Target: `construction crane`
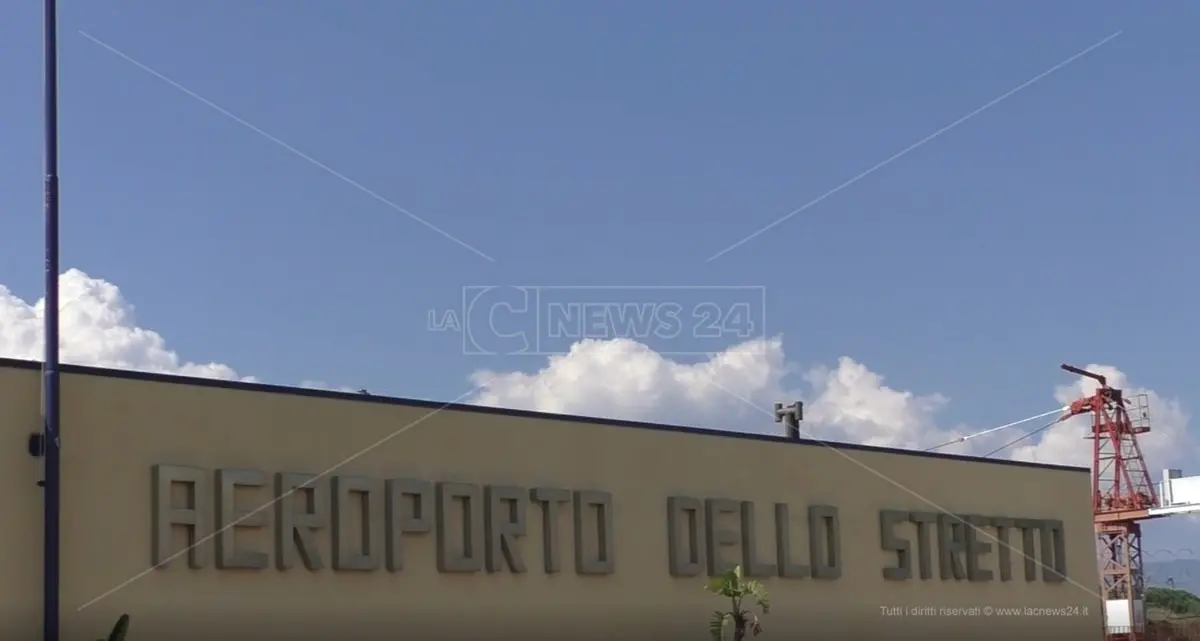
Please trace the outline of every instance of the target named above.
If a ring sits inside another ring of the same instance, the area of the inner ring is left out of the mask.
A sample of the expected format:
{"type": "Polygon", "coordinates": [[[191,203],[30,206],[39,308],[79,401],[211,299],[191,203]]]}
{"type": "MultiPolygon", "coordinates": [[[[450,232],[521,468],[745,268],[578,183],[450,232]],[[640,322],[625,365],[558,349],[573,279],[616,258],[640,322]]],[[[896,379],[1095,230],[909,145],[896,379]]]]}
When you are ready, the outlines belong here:
{"type": "Polygon", "coordinates": [[[1141,521],[1200,510],[1200,477],[1183,478],[1179,470],[1166,470],[1161,484],[1155,485],[1147,469],[1137,437],[1150,431],[1148,398],[1144,393],[1128,397],[1121,390],[1110,386],[1105,376],[1063,363],[1062,370],[1097,381],[1097,388],[1093,393],[1073,401],[1056,423],[1081,415],[1091,414],[1091,428],[1084,437],[1092,441],[1092,508],[1098,544],[1100,581],[1105,613],[1105,637],[1107,641],[1148,641],[1146,632],[1141,521]]]}
{"type": "MultiPolygon", "coordinates": [[[[1144,394],[1126,395],[1122,390],[1110,386],[1106,376],[1063,363],[1062,370],[1096,381],[1096,391],[1063,407],[951,440],[926,449],[934,451],[1055,414],[1057,418],[985,454],[984,459],[992,456],[1074,417],[1091,414],[1091,425],[1084,437],[1092,441],[1092,508],[1099,553],[1100,593],[1103,600],[1105,641],[1154,641],[1146,625],[1141,530],[1141,521],[1188,513],[1200,513],[1200,476],[1183,477],[1179,469],[1164,469],[1161,483],[1154,483],[1147,469],[1137,436],[1150,431],[1148,395],[1144,394]]],[[[797,439],[803,406],[798,402],[791,406],[776,402],[774,409],[775,421],[787,424],[788,437],[797,439]]]]}
{"type": "Polygon", "coordinates": [[[1091,414],[1092,425],[1085,437],[1092,441],[1092,511],[1098,541],[1100,584],[1106,619],[1106,639],[1113,641],[1143,641],[1145,628],[1144,613],[1144,580],[1140,521],[1152,518],[1151,509],[1158,506],[1157,492],[1146,466],[1137,436],[1150,431],[1147,397],[1143,394],[1129,400],[1121,390],[1109,386],[1106,376],[1063,363],[1062,370],[1097,381],[1097,388],[1093,393],[1072,402],[1059,421],[1086,414],[1091,414]]]}

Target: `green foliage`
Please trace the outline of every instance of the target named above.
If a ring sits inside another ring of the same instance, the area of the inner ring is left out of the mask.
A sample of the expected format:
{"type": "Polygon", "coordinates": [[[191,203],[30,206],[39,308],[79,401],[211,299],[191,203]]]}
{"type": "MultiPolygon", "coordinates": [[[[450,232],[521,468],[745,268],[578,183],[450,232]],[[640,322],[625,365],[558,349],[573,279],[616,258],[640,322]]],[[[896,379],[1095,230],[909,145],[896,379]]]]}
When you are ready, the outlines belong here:
{"type": "Polygon", "coordinates": [[[732,616],[729,612],[719,611],[715,611],[710,622],[710,633],[713,641],[721,641],[724,637],[727,626],[732,623],[732,616]]]}
{"type": "Polygon", "coordinates": [[[100,639],[97,641],[124,641],[129,627],[130,617],[128,614],[122,614],[106,639],[100,639]]]}
{"type": "Polygon", "coordinates": [[[1146,607],[1161,609],[1176,615],[1200,616],[1200,598],[1189,592],[1172,588],[1150,587],[1145,592],[1146,607]]]}
{"type": "Polygon", "coordinates": [[[730,599],[731,609],[714,611],[709,626],[713,641],[724,641],[727,629],[733,628],[733,641],[742,641],[748,631],[755,636],[761,633],[762,627],[758,616],[751,610],[743,607],[747,599],[751,600],[765,616],[770,610],[769,598],[765,585],[758,581],[745,579],[740,565],[735,568],[711,579],[706,586],[706,590],[716,595],[730,599]]]}

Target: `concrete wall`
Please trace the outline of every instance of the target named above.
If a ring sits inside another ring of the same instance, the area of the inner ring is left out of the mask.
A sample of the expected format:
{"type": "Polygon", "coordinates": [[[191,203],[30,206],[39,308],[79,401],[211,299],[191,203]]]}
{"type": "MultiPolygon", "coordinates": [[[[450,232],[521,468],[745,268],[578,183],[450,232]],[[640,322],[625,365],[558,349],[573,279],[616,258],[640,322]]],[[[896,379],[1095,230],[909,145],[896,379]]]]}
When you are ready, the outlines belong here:
{"type": "MultiPolygon", "coordinates": [[[[73,369],[63,377],[63,611],[66,639],[95,639],[124,611],[133,615],[132,640],[271,634],[291,638],[480,638],[511,633],[527,638],[707,638],[706,619],[723,602],[701,590],[707,565],[750,561],[765,576],[774,609],[764,620],[767,639],[859,634],[872,638],[947,635],[978,640],[1046,632],[1056,639],[1097,639],[1102,628],[1086,472],[816,445],[583,421],[279,391],[73,369]],[[296,473],[317,474],[308,487],[215,536],[220,525],[271,502],[278,491],[305,480],[296,473]],[[977,528],[939,527],[938,512],[974,515],[977,528]],[[1027,567],[1020,551],[1026,542],[1047,567],[1027,567]],[[1059,608],[1055,611],[1000,615],[1000,608],[1059,608]],[[903,555],[886,549],[909,547],[908,570],[895,569],[903,555]],[[558,507],[548,534],[543,499],[558,507]],[[924,542],[913,522],[931,518],[924,542]],[[370,554],[364,554],[362,522],[368,522],[370,554]],[[194,553],[186,551],[189,534],[201,541],[194,553]],[[1005,532],[1016,552],[994,541],[1005,532]],[[469,510],[455,495],[473,495],[469,510]]],[[[6,517],[0,523],[0,618],[27,638],[37,638],[40,598],[40,464],[25,453],[25,435],[39,426],[38,372],[9,363],[0,365],[0,471],[6,517]]]]}

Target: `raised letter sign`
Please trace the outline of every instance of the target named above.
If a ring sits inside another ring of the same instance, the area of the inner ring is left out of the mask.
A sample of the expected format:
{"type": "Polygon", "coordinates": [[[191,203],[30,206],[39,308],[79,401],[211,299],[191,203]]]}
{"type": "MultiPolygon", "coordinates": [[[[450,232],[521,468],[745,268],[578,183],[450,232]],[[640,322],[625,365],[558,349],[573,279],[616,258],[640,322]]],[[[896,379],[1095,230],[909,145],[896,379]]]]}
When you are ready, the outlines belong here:
{"type": "Polygon", "coordinates": [[[1016,519],[1016,526],[1022,530],[1022,552],[1024,559],[1024,577],[1027,582],[1034,582],[1037,578],[1038,559],[1037,554],[1035,533],[1041,526],[1041,522],[1034,519],[1016,519]]]}
{"type": "Polygon", "coordinates": [[[879,511],[880,536],[881,548],[885,551],[895,555],[896,566],[886,567],[882,570],[883,579],[891,581],[904,581],[912,578],[912,554],[911,543],[895,533],[896,525],[909,522],[909,512],[905,511],[884,509],[879,511]]]}
{"type": "Polygon", "coordinates": [[[812,573],[814,579],[838,579],[841,575],[840,524],[837,506],[815,505],[808,508],[809,539],[812,573]]]}
{"type": "Polygon", "coordinates": [[[966,578],[966,571],[962,562],[962,557],[966,551],[965,524],[959,516],[950,514],[941,514],[938,518],[939,568],[941,580],[960,580],[966,578]]]}
{"type": "Polygon", "coordinates": [[[531,500],[541,506],[542,520],[543,552],[543,564],[545,573],[552,574],[561,572],[561,559],[558,529],[558,523],[561,505],[570,502],[571,494],[568,490],[555,488],[536,488],[530,491],[531,500]]]}
{"type": "Polygon", "coordinates": [[[791,526],[789,505],[785,503],[776,503],[775,508],[775,525],[778,571],[780,577],[801,579],[811,577],[811,570],[809,566],[792,562],[791,539],[791,526]]]}
{"type": "Polygon", "coordinates": [[[526,535],[526,493],[522,488],[510,486],[485,486],[485,510],[486,570],[492,573],[501,571],[506,567],[511,573],[525,573],[526,568],[517,543],[517,539],[526,535]]]}
{"type": "Polygon", "coordinates": [[[932,535],[931,531],[938,521],[939,515],[935,512],[919,512],[915,511],[910,514],[910,521],[916,525],[917,536],[918,560],[919,575],[922,580],[929,580],[933,579],[932,560],[932,535]]]}
{"type": "Polygon", "coordinates": [[[705,501],[705,532],[708,573],[709,577],[717,577],[733,569],[738,564],[737,560],[723,557],[720,550],[724,546],[736,547],[741,545],[740,530],[721,527],[719,522],[724,515],[735,519],[739,511],[739,502],[730,499],[710,498],[705,501]]]}
{"type": "Polygon", "coordinates": [[[991,521],[996,530],[998,561],[998,568],[1001,581],[1011,581],[1012,577],[1010,533],[1015,526],[1014,519],[1002,517],[992,517],[991,521]]]}
{"type": "Polygon", "coordinates": [[[380,496],[375,479],[340,475],[332,477],[332,565],[334,570],[359,571],[374,571],[380,567],[381,547],[371,524],[378,522],[380,496]],[[358,541],[354,541],[351,534],[354,530],[348,523],[354,501],[359,503],[358,541]]]}
{"type": "Polygon", "coordinates": [[[681,496],[672,496],[667,499],[667,520],[669,563],[670,575],[678,577],[692,577],[700,575],[704,568],[703,550],[705,549],[703,520],[704,506],[699,499],[681,496]]]}
{"type": "Polygon", "coordinates": [[[172,532],[175,525],[187,528],[187,554],[189,567],[196,569],[203,568],[206,562],[204,552],[199,543],[208,532],[207,522],[210,511],[208,505],[204,470],[193,467],[166,465],[153,465],[152,470],[152,521],[154,525],[152,541],[152,564],[157,568],[166,568],[174,557],[179,555],[172,548],[172,532]],[[176,507],[172,501],[172,490],[176,484],[184,486],[188,495],[185,506],[176,507]]]}
{"type": "Polygon", "coordinates": [[[981,563],[983,557],[991,553],[992,547],[990,540],[980,529],[990,525],[991,519],[978,515],[969,515],[964,518],[966,522],[964,529],[966,540],[966,562],[967,580],[974,582],[985,582],[994,580],[992,571],[983,567],[981,563]]]}
{"type": "Polygon", "coordinates": [[[243,528],[262,528],[268,524],[268,513],[263,502],[259,501],[252,511],[238,510],[236,503],[237,487],[260,488],[267,485],[267,476],[263,471],[244,469],[219,469],[215,471],[216,527],[216,566],[220,569],[265,569],[269,564],[268,556],[263,552],[238,548],[235,538],[237,530],[243,528]]]}
{"type": "Polygon", "coordinates": [[[436,537],[439,572],[447,573],[475,573],[483,570],[484,541],[482,524],[483,520],[482,491],[478,485],[465,483],[439,482],[436,486],[436,537]],[[456,510],[460,516],[460,535],[456,546],[450,531],[451,516],[456,510]]]}
{"type": "Polygon", "coordinates": [[[574,525],[575,565],[577,574],[594,575],[612,574],[615,570],[614,545],[613,506],[611,493],[595,490],[574,491],[574,525]],[[589,529],[594,533],[595,553],[588,552],[588,543],[593,537],[585,536],[589,529]],[[594,518],[594,523],[589,523],[594,518]]]}
{"type": "Polygon", "coordinates": [[[1043,520],[1041,530],[1041,536],[1042,556],[1044,564],[1042,574],[1044,582],[1053,583],[1060,583],[1066,581],[1066,573],[1065,538],[1063,522],[1059,520],[1043,520]]]}
{"type": "Polygon", "coordinates": [[[324,565],[315,540],[314,531],[328,527],[328,485],[321,483],[315,474],[281,472],[276,474],[276,565],[279,570],[288,570],[294,566],[297,552],[307,570],[314,571],[322,569],[324,565]]]}
{"type": "Polygon", "coordinates": [[[750,577],[761,577],[774,576],[777,571],[776,565],[759,560],[757,545],[757,534],[754,502],[744,501],[740,504],[742,552],[742,561],[745,574],[750,577]]]}
{"type": "Polygon", "coordinates": [[[385,482],[386,556],[387,569],[391,572],[401,572],[404,566],[403,534],[421,534],[430,532],[434,524],[433,487],[429,482],[417,479],[390,479],[385,482]],[[406,507],[407,499],[411,499],[411,507],[406,507]]]}

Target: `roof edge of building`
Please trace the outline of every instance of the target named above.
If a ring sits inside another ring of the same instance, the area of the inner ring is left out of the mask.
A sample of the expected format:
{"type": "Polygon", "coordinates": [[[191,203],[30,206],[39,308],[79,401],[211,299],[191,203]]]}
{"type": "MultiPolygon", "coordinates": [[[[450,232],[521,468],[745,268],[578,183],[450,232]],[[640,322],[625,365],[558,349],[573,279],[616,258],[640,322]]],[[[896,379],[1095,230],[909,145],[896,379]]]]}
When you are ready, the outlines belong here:
{"type": "MultiPolygon", "coordinates": [[[[827,447],[842,450],[872,452],[977,463],[1083,473],[1090,473],[1090,468],[1073,466],[981,457],[840,442],[831,442],[814,439],[790,439],[783,435],[741,432],[676,425],[502,408],[384,396],[369,394],[241,381],[196,377],[172,374],[67,364],[60,368],[61,373],[140,381],[317,398],[334,399],[436,410],[444,410],[545,420],[571,421],[580,423],[759,441],[813,447],[827,447]]],[[[0,368],[34,370],[41,369],[41,361],[0,358],[0,368]]]]}

